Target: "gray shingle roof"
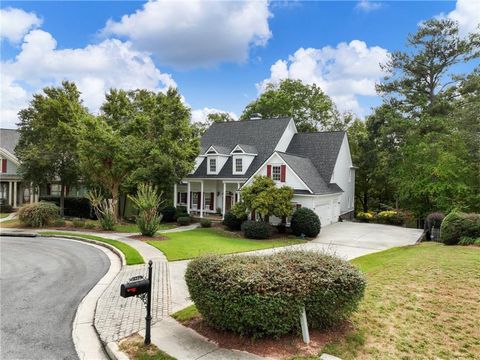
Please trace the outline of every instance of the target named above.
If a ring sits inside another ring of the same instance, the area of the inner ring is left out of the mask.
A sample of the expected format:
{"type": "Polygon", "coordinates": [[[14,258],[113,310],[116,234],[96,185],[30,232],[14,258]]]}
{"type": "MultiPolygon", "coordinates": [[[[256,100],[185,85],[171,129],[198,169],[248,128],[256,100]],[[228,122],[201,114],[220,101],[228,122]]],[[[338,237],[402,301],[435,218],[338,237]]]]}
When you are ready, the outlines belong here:
{"type": "Polygon", "coordinates": [[[326,194],[340,192],[344,192],[335,184],[328,184],[318,172],[311,160],[305,157],[291,154],[278,152],[278,153],[282,158],[290,167],[301,179],[312,191],[315,194],[326,194]]]}
{"type": "Polygon", "coordinates": [[[13,129],[0,129],[0,147],[6,150],[12,154],[14,155],[15,154],[14,150],[19,140],[20,136],[19,132],[17,130],[13,129]]]}
{"type": "Polygon", "coordinates": [[[327,184],[330,182],[335,165],[342,142],[345,135],[345,131],[336,131],[332,132],[302,133],[295,134],[287,149],[286,153],[302,156],[310,159],[315,167],[327,184]]]}
{"type": "Polygon", "coordinates": [[[257,152],[257,148],[255,146],[251,145],[241,144],[237,144],[247,153],[252,154],[256,154],[257,152]]]}
{"type": "Polygon", "coordinates": [[[200,153],[203,154],[212,144],[217,150],[217,146],[227,148],[231,151],[238,144],[242,144],[242,148],[247,151],[243,146],[253,147],[254,148],[257,155],[249,167],[245,175],[233,175],[232,170],[232,160],[230,157],[217,175],[207,175],[207,165],[204,159],[194,173],[187,176],[187,178],[249,178],[274,151],[291,118],[275,118],[269,119],[235,121],[220,123],[213,123],[201,138],[201,149],[200,153]]]}

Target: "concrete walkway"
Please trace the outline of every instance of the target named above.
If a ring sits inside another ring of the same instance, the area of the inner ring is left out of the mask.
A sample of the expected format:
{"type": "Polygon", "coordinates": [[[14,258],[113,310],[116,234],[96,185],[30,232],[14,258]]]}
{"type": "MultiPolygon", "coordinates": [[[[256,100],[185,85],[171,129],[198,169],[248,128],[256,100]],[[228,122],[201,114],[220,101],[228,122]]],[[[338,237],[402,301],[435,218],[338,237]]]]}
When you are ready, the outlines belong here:
{"type": "Polygon", "coordinates": [[[6,221],[12,220],[16,218],[17,214],[15,213],[10,213],[7,217],[0,219],[0,223],[6,221]]]}

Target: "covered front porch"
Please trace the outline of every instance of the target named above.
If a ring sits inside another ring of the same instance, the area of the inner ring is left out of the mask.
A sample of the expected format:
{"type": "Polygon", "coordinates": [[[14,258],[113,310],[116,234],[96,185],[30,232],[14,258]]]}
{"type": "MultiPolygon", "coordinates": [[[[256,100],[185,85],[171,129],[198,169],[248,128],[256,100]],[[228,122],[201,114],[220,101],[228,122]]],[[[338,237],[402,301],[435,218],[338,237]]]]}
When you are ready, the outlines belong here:
{"type": "Polygon", "coordinates": [[[12,176],[7,174],[3,174],[0,177],[0,203],[3,205],[10,205],[14,208],[18,208],[20,205],[28,203],[38,202],[39,196],[39,189],[36,187],[34,187],[27,183],[23,182],[21,178],[17,176],[12,176]]]}
{"type": "Polygon", "coordinates": [[[201,218],[210,214],[221,214],[223,219],[226,212],[230,210],[241,198],[240,189],[245,180],[232,180],[188,179],[179,184],[174,184],[174,206],[185,206],[188,213],[197,215],[201,218]]]}

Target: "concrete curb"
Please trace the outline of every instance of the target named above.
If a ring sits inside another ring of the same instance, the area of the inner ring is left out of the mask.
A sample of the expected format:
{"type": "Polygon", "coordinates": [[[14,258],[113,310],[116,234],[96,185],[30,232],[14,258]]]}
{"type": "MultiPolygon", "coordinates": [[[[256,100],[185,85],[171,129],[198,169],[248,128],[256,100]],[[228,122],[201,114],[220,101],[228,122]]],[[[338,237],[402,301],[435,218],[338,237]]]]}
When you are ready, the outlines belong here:
{"type": "Polygon", "coordinates": [[[120,350],[118,344],[115,342],[109,342],[106,346],[106,351],[109,356],[111,360],[129,360],[129,357],[124,353],[120,350]]]}
{"type": "MultiPolygon", "coordinates": [[[[71,235],[43,235],[42,232],[41,232],[36,233],[40,236],[50,237],[57,238],[62,238],[84,242],[91,244],[100,246],[108,249],[115,253],[120,259],[121,261],[121,267],[126,266],[126,260],[124,254],[119,250],[115,247],[107,243],[90,239],[87,239],[79,236],[71,235]]],[[[111,240],[116,240],[114,239],[108,239],[111,240]]]]}
{"type": "Polygon", "coordinates": [[[37,233],[22,232],[8,231],[0,231],[0,236],[19,237],[36,237],[37,235],[37,233]]]}

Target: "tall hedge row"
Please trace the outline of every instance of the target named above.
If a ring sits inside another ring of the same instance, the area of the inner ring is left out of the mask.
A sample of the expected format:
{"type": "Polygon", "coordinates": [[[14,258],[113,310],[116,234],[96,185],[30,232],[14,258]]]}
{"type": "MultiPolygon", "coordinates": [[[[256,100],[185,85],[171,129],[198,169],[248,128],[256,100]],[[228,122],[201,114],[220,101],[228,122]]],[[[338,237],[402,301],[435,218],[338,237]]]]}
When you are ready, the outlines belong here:
{"type": "Polygon", "coordinates": [[[334,256],[304,251],[288,251],[266,256],[207,256],[198,258],[189,263],[185,277],[191,297],[206,322],[211,326],[220,330],[229,330],[239,334],[258,338],[266,336],[278,337],[282,335],[298,331],[300,326],[299,313],[301,307],[305,306],[309,324],[313,328],[323,328],[331,326],[347,318],[356,308],[363,296],[366,283],[364,276],[351,264],[334,256]]]}
{"type": "Polygon", "coordinates": [[[451,211],[443,220],[440,230],[440,240],[447,245],[457,245],[462,237],[466,237],[475,238],[480,237],[480,214],[472,213],[466,213],[455,211],[451,211]]]}

